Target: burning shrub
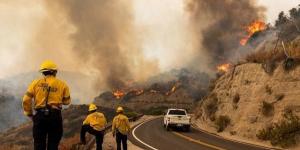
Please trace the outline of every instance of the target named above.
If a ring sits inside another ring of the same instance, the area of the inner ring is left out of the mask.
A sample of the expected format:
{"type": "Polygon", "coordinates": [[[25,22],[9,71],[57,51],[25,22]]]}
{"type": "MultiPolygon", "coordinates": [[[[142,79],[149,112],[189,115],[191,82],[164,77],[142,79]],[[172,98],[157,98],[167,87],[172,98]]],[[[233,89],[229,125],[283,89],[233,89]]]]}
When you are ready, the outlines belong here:
{"type": "Polygon", "coordinates": [[[274,111],[274,107],[272,103],[270,103],[263,101],[262,110],[263,115],[265,116],[269,116],[273,115],[274,111]]]}
{"type": "Polygon", "coordinates": [[[215,123],[217,127],[217,132],[221,132],[224,131],[225,128],[230,124],[231,120],[227,115],[224,116],[223,115],[219,116],[216,120],[215,123]]]}
{"type": "Polygon", "coordinates": [[[292,113],[287,113],[289,114],[285,114],[285,119],[282,121],[278,123],[276,123],[272,125],[271,126],[261,130],[256,135],[258,139],[265,140],[270,140],[272,145],[278,146],[276,145],[278,145],[284,148],[286,148],[292,146],[296,144],[296,136],[299,136],[300,134],[300,120],[298,116],[296,116],[292,113]]]}

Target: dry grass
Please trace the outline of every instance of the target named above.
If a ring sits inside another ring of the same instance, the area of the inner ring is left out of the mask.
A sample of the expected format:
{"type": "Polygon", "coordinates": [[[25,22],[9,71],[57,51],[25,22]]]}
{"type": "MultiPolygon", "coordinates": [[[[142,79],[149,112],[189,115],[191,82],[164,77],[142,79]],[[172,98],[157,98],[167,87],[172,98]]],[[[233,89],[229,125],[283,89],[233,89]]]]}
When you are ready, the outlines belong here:
{"type": "Polygon", "coordinates": [[[267,140],[271,141],[271,144],[276,146],[278,145],[284,148],[287,148],[296,144],[297,142],[296,138],[300,135],[300,118],[291,113],[287,113],[289,114],[285,114],[285,120],[282,121],[278,123],[276,123],[272,125],[271,126],[261,130],[258,132],[257,137],[262,140],[267,140]]]}
{"type": "Polygon", "coordinates": [[[246,56],[245,60],[247,61],[245,62],[259,63],[263,64],[263,68],[267,73],[272,74],[274,70],[275,70],[279,63],[287,59],[288,57],[293,59],[299,61],[300,57],[300,39],[290,42],[286,42],[285,44],[286,54],[283,47],[281,43],[279,41],[277,44],[277,48],[272,50],[261,50],[250,54],[246,56]]]}
{"type": "Polygon", "coordinates": [[[270,96],[271,95],[273,91],[269,85],[266,85],[265,88],[266,94],[267,92],[270,96]]]}

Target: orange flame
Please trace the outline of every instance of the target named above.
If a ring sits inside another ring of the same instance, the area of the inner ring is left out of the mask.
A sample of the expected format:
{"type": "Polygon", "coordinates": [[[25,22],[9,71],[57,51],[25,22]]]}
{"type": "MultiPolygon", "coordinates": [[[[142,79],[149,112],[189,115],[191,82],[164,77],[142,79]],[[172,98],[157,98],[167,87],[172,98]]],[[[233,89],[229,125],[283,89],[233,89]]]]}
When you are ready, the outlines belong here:
{"type": "Polygon", "coordinates": [[[176,90],[180,85],[180,83],[175,83],[175,85],[173,85],[173,87],[169,90],[171,91],[168,91],[165,95],[169,96],[171,94],[175,92],[176,90]]]}
{"type": "Polygon", "coordinates": [[[220,72],[228,72],[231,66],[231,64],[229,63],[224,63],[226,64],[222,64],[218,66],[217,65],[217,70],[220,72]]]}
{"type": "Polygon", "coordinates": [[[118,99],[119,99],[125,95],[125,93],[124,92],[120,90],[117,90],[113,92],[113,95],[118,99]]]}
{"type": "Polygon", "coordinates": [[[246,26],[246,30],[248,34],[247,36],[240,40],[240,44],[244,46],[245,45],[246,45],[249,39],[254,33],[261,31],[266,30],[267,26],[264,22],[260,21],[256,21],[252,22],[247,28],[246,26]]]}

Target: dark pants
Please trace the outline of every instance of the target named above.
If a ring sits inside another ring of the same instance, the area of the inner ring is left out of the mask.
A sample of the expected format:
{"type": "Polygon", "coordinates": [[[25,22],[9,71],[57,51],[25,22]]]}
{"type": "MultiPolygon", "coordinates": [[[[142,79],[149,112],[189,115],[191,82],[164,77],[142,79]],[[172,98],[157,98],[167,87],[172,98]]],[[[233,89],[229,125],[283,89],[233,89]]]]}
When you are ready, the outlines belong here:
{"type": "Polygon", "coordinates": [[[96,146],[97,148],[95,149],[99,150],[102,150],[102,147],[104,135],[104,131],[100,131],[94,130],[91,126],[87,125],[83,125],[81,131],[81,136],[80,134],[81,142],[85,142],[84,143],[86,142],[85,137],[86,132],[87,132],[95,136],[96,140],[96,146]]]}
{"type": "Polygon", "coordinates": [[[127,135],[123,135],[123,134],[117,131],[116,135],[117,149],[117,150],[121,150],[121,142],[123,146],[123,150],[127,150],[127,135]]]}
{"type": "Polygon", "coordinates": [[[47,147],[47,150],[58,150],[58,146],[61,139],[63,133],[63,129],[61,111],[59,110],[51,110],[49,114],[50,115],[45,115],[43,111],[38,111],[33,117],[33,130],[34,146],[34,150],[46,150],[47,147]]]}

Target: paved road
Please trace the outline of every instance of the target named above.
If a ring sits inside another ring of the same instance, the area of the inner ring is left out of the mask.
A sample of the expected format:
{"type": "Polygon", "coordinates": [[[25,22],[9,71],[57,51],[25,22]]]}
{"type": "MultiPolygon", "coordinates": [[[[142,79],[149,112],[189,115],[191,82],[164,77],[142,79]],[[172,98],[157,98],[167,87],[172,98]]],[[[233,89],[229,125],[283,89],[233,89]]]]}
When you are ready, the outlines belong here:
{"type": "Polygon", "coordinates": [[[203,132],[193,129],[189,132],[171,131],[166,131],[163,127],[163,118],[158,118],[153,120],[152,120],[134,128],[133,132],[129,136],[129,140],[136,145],[144,149],[151,150],[159,149],[160,150],[207,150],[225,150],[223,149],[230,150],[264,150],[267,148],[257,147],[252,145],[248,145],[225,140],[219,137],[203,132]],[[134,136],[133,134],[134,131],[134,136]]]}

